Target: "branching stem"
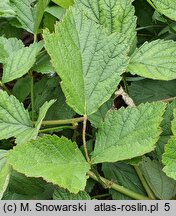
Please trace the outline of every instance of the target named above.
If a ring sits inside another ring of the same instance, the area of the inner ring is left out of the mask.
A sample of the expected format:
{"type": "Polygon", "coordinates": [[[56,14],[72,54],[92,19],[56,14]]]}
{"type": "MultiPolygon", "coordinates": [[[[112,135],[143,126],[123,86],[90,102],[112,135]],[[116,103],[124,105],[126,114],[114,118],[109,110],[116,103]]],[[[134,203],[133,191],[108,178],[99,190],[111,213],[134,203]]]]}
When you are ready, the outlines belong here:
{"type": "MultiPolygon", "coordinates": [[[[42,123],[43,126],[50,125],[60,125],[73,124],[74,125],[76,123],[83,122],[84,121],[84,117],[77,117],[79,118],[68,119],[62,120],[58,120],[44,121],[42,123]]],[[[36,121],[33,121],[33,125],[35,125],[36,121]]]]}
{"type": "Polygon", "coordinates": [[[106,188],[110,188],[113,189],[117,191],[134,199],[139,200],[151,200],[151,198],[147,197],[132,191],[111,181],[109,181],[109,180],[105,178],[100,176],[98,179],[97,176],[92,172],[90,170],[87,174],[88,176],[101,184],[102,184],[102,182],[108,187],[106,188]],[[99,178],[101,178],[101,183],[99,179],[99,178]]]}

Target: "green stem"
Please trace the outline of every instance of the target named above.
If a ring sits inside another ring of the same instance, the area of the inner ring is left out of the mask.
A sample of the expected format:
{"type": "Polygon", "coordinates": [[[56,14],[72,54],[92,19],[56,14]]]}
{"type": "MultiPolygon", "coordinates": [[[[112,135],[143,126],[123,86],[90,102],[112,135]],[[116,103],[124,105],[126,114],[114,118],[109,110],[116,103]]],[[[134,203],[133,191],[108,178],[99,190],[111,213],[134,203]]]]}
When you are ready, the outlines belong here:
{"type": "MultiPolygon", "coordinates": [[[[42,125],[60,125],[73,124],[77,123],[82,122],[84,121],[84,117],[80,117],[76,118],[63,120],[59,120],[45,121],[42,122],[42,125]]],[[[36,122],[37,121],[33,121],[34,126],[36,122]]]]}
{"type": "Polygon", "coordinates": [[[106,194],[97,195],[90,198],[94,199],[99,199],[110,196],[110,194],[108,193],[106,194]]]}
{"type": "MultiPolygon", "coordinates": [[[[100,176],[99,178],[101,178],[101,181],[108,187],[106,188],[110,188],[113,189],[117,191],[134,199],[139,200],[150,200],[150,198],[139,194],[128,189],[113,182],[108,180],[108,179],[105,178],[100,176]]],[[[87,174],[88,176],[101,184],[101,183],[97,177],[93,172],[89,171],[87,174]]]]}
{"type": "Polygon", "coordinates": [[[83,146],[86,158],[87,161],[90,162],[90,160],[87,148],[86,139],[86,132],[87,120],[87,116],[84,116],[83,127],[82,134],[83,146]]]}
{"type": "Polygon", "coordinates": [[[51,131],[56,131],[60,129],[75,129],[75,127],[73,126],[60,126],[58,127],[48,128],[40,130],[39,129],[39,133],[43,133],[51,131]]]}
{"type": "Polygon", "coordinates": [[[154,4],[150,1],[152,0],[147,0],[148,3],[157,11],[158,11],[154,4]]]}
{"type": "Polygon", "coordinates": [[[128,86],[125,75],[123,75],[123,80],[125,91],[128,95],[129,90],[128,92],[128,86]]]}
{"type": "Polygon", "coordinates": [[[30,87],[31,85],[31,95],[30,93],[31,97],[31,103],[32,117],[32,122],[34,119],[34,80],[33,76],[32,71],[28,74],[30,74],[31,80],[30,87]]]}
{"type": "Polygon", "coordinates": [[[138,166],[134,166],[134,167],[139,178],[145,190],[148,195],[149,198],[151,199],[155,199],[155,197],[153,193],[145,179],[139,167],[138,166]]]}
{"type": "Polygon", "coordinates": [[[34,43],[37,42],[37,34],[34,34],[34,43]]]}
{"type": "Polygon", "coordinates": [[[9,89],[5,86],[5,83],[4,85],[1,81],[0,83],[0,87],[2,87],[10,96],[11,94],[11,93],[9,89]]]}
{"type": "Polygon", "coordinates": [[[176,99],[176,97],[172,97],[170,98],[162,99],[159,101],[163,102],[167,102],[165,103],[171,102],[176,99]]]}

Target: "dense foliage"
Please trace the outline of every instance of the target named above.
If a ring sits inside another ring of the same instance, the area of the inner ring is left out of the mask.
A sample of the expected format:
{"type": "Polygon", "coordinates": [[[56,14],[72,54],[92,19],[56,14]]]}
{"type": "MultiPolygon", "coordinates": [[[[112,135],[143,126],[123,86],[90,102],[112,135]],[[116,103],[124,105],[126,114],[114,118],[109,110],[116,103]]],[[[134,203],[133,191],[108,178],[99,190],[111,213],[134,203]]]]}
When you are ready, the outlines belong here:
{"type": "Polygon", "coordinates": [[[5,0],[0,2],[0,72],[1,76],[0,87],[0,195],[1,199],[91,199],[176,199],[176,81],[176,0],[50,0],[5,0]]]}

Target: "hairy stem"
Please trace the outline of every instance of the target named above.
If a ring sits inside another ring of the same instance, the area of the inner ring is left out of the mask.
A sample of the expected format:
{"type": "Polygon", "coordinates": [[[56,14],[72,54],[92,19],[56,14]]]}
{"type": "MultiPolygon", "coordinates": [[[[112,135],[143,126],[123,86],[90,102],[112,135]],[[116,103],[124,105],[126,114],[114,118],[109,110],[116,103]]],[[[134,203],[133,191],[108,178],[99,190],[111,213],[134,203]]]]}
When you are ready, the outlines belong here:
{"type": "Polygon", "coordinates": [[[139,200],[150,200],[151,198],[141,195],[128,189],[113,182],[108,180],[108,179],[105,178],[100,176],[99,178],[101,178],[101,182],[99,180],[95,174],[93,172],[89,171],[87,174],[88,176],[101,184],[102,181],[107,187],[108,188],[109,188],[113,189],[117,191],[134,199],[139,200]]]}
{"type": "Polygon", "coordinates": [[[155,199],[155,197],[153,193],[145,179],[141,171],[138,166],[134,166],[136,172],[145,190],[148,195],[149,198],[154,199],[155,199]]]}
{"type": "Polygon", "coordinates": [[[83,146],[85,154],[86,159],[89,163],[90,161],[90,160],[87,148],[86,139],[86,132],[87,120],[87,116],[84,116],[83,127],[82,134],[83,146]]]}
{"type": "MultiPolygon", "coordinates": [[[[42,123],[43,127],[45,125],[60,125],[73,124],[74,125],[76,123],[83,122],[84,121],[84,117],[80,117],[76,118],[63,120],[57,120],[47,121],[43,121],[42,123]]],[[[33,121],[34,126],[36,122],[37,121],[33,121]]]]}

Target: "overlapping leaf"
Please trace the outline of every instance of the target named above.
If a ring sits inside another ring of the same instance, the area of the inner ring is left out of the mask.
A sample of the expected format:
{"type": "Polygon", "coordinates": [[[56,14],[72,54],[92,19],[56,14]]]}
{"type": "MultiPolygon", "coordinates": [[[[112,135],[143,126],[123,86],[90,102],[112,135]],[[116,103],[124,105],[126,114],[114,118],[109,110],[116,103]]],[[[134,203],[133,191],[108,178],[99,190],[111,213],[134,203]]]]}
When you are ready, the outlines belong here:
{"type": "Polygon", "coordinates": [[[174,197],[176,193],[176,181],[166,176],[166,174],[162,171],[162,167],[160,163],[155,160],[152,161],[150,158],[145,157],[143,160],[143,161],[140,166],[142,170],[144,176],[148,184],[152,190],[155,194],[157,198],[166,200],[170,199],[174,197]]]}
{"type": "Polygon", "coordinates": [[[69,6],[73,5],[74,1],[75,0],[52,0],[53,2],[60,6],[64,8],[68,8],[69,6]]]}
{"type": "Polygon", "coordinates": [[[172,0],[152,0],[155,6],[157,7],[158,11],[171,19],[176,21],[176,2],[172,0]]]}
{"type": "Polygon", "coordinates": [[[45,136],[24,144],[16,146],[13,150],[11,150],[7,157],[9,162],[14,168],[16,170],[30,177],[42,177],[46,180],[67,189],[73,193],[77,193],[85,188],[86,184],[86,172],[90,169],[89,165],[86,161],[82,154],[75,143],[73,143],[64,137],[60,138],[56,136],[45,136]],[[23,163],[20,162],[23,161],[23,163]]]}
{"type": "Polygon", "coordinates": [[[161,131],[159,126],[162,120],[162,116],[165,108],[165,104],[160,102],[151,103],[142,104],[137,107],[130,107],[126,109],[122,108],[120,110],[107,113],[105,120],[99,130],[96,138],[95,147],[92,157],[92,163],[110,162],[114,162],[122,160],[128,159],[139,156],[151,151],[155,148],[155,145],[159,138],[161,131]]]}
{"type": "Polygon", "coordinates": [[[5,156],[7,152],[8,151],[2,150],[0,150],[0,199],[2,198],[3,194],[5,191],[8,185],[11,172],[11,168],[10,164],[8,164],[5,156]]]}
{"type": "Polygon", "coordinates": [[[169,80],[176,79],[176,42],[175,42],[171,40],[163,41],[165,40],[156,40],[149,43],[147,42],[145,43],[138,49],[132,54],[129,65],[128,66],[128,70],[131,74],[135,74],[148,78],[162,80],[169,80]]]}
{"type": "Polygon", "coordinates": [[[176,109],[174,109],[174,119],[172,123],[172,131],[173,135],[168,142],[165,147],[165,153],[164,153],[162,158],[163,164],[166,166],[163,169],[167,176],[168,176],[176,180],[176,158],[176,140],[176,109]]]}
{"type": "Polygon", "coordinates": [[[134,48],[136,44],[136,18],[134,15],[135,11],[133,6],[132,5],[133,0],[112,0],[114,1],[106,0],[77,0],[76,2],[77,4],[88,16],[91,19],[107,28],[109,33],[119,32],[124,34],[126,38],[126,43],[128,43],[132,49],[133,48],[134,48]]]}
{"type": "Polygon", "coordinates": [[[98,108],[111,97],[121,79],[120,75],[124,72],[127,66],[128,60],[126,56],[128,49],[124,43],[124,39],[121,34],[112,34],[108,36],[105,30],[84,15],[82,11],[74,7],[68,11],[68,12],[61,23],[55,26],[55,33],[51,34],[47,31],[44,32],[45,45],[47,50],[51,57],[52,63],[62,80],[61,86],[67,99],[67,103],[79,114],[91,114],[97,111],[98,108]]]}
{"type": "Polygon", "coordinates": [[[43,47],[43,45],[42,40],[41,42],[32,44],[28,47],[24,47],[16,51],[11,53],[5,60],[3,69],[3,73],[2,82],[5,83],[11,81],[20,77],[27,73],[31,68],[35,62],[36,60],[36,58],[40,51],[43,47]]]}

